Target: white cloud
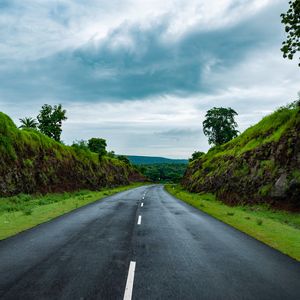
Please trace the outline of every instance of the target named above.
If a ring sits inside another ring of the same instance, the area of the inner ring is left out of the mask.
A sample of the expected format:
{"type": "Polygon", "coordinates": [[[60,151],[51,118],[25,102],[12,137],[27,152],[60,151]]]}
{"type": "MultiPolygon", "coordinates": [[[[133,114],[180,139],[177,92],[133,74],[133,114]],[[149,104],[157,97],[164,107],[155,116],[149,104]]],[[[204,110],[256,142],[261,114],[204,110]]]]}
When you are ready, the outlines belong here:
{"type": "MultiPolygon", "coordinates": [[[[67,110],[69,119],[64,125],[63,138],[68,144],[77,139],[87,139],[94,136],[101,136],[108,140],[109,147],[118,153],[144,155],[162,155],[170,157],[189,157],[194,150],[206,151],[209,147],[201,125],[207,110],[214,106],[232,107],[239,113],[238,120],[241,131],[260,120],[262,116],[295,98],[299,89],[299,69],[294,62],[283,61],[279,48],[278,37],[271,31],[278,27],[270,21],[270,40],[264,41],[266,34],[256,43],[255,37],[244,40],[234,36],[228,44],[226,35],[218,45],[222,50],[217,49],[213,39],[208,41],[202,36],[195,47],[195,51],[190,50],[194,43],[189,40],[189,47],[185,48],[184,39],[190,32],[208,32],[221,31],[220,37],[225,26],[234,26],[267,8],[271,10],[277,2],[287,4],[285,0],[151,0],[70,1],[42,1],[27,0],[23,1],[11,1],[10,7],[0,11],[0,60],[7,62],[0,65],[0,72],[7,85],[0,89],[0,109],[9,114],[17,122],[20,117],[37,115],[39,107],[45,103],[55,104],[54,96],[66,94],[71,98],[62,103],[67,110]],[[10,60],[34,61],[65,49],[75,49],[88,42],[95,45],[92,50],[96,58],[89,56],[89,51],[83,53],[82,64],[73,64],[74,56],[67,56],[70,61],[50,59],[50,65],[28,64],[16,64],[16,69],[11,68],[10,60]],[[97,51],[105,42],[109,51],[122,54],[108,57],[116,60],[115,64],[100,64],[97,51]],[[152,38],[143,44],[143,35],[152,34],[151,29],[161,24],[165,26],[164,30],[152,33],[160,40],[159,49],[151,48],[152,38]],[[156,97],[147,91],[139,98],[136,93],[131,99],[128,90],[138,90],[141,86],[151,91],[161,82],[166,89],[157,89],[156,97]],[[115,90],[119,89],[121,96],[113,102],[103,100],[107,95],[99,95],[105,88],[106,81],[113,98],[115,90]],[[122,68],[123,58],[128,52],[134,55],[127,68],[122,68]],[[56,71],[55,63],[64,62],[62,69],[69,68],[68,72],[56,71]],[[141,38],[133,39],[131,28],[138,28],[136,33],[141,38]],[[197,52],[202,43],[207,46],[199,57],[197,52]],[[153,76],[158,76],[149,86],[140,80],[151,80],[153,76]],[[240,57],[232,57],[231,51],[238,53],[240,57]],[[91,69],[80,68],[86,62],[91,69]],[[131,74],[135,76],[131,82],[126,76],[131,74]],[[33,73],[25,73],[32,66],[33,73]],[[172,49],[172,43],[181,45],[172,49]],[[17,80],[19,73],[26,74],[17,80]],[[184,54],[186,48],[192,55],[184,54]],[[89,92],[94,94],[89,100],[89,92]],[[226,53],[222,54],[224,44],[226,53]],[[14,94],[15,89],[21,92],[14,94]],[[226,56],[230,56],[225,64],[226,56]]],[[[237,26],[237,30],[223,32],[228,35],[256,34],[255,28],[248,31],[237,26]]],[[[265,18],[258,18],[257,30],[266,23],[265,18]]]]}
{"type": "MultiPolygon", "coordinates": [[[[41,3],[33,0],[25,1],[11,1],[7,9],[2,8],[0,14],[0,55],[1,59],[38,59],[60,51],[67,48],[76,48],[90,40],[94,40],[96,44],[114,29],[125,24],[135,24],[144,30],[163,20],[168,19],[168,27],[165,37],[168,41],[178,38],[196,27],[202,30],[210,30],[229,25],[235,23],[251,14],[255,13],[267,5],[274,4],[274,1],[266,0],[245,1],[235,0],[213,0],[209,1],[203,0],[153,0],[149,1],[131,0],[102,0],[72,1],[68,0],[54,1],[46,0],[41,3]]],[[[128,36],[119,36],[112,46],[120,45],[132,47],[132,42],[128,36]]]]}

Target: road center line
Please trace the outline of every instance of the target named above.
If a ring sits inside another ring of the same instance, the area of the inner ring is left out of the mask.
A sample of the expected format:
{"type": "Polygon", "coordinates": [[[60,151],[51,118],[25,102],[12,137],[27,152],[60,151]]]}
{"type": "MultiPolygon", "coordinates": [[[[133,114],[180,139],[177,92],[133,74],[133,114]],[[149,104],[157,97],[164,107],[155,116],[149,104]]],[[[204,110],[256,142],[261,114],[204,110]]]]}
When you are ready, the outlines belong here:
{"type": "Polygon", "coordinates": [[[125,289],[124,296],[123,300],[131,300],[132,298],[132,293],[134,281],[135,269],[136,263],[135,261],[131,261],[129,267],[128,275],[125,289]]]}
{"type": "Polygon", "coordinates": [[[141,215],[139,215],[137,225],[141,225],[141,217],[142,219],[141,215]]]}
{"type": "Polygon", "coordinates": [[[143,207],[144,203],[141,203],[141,207],[143,207]]]}

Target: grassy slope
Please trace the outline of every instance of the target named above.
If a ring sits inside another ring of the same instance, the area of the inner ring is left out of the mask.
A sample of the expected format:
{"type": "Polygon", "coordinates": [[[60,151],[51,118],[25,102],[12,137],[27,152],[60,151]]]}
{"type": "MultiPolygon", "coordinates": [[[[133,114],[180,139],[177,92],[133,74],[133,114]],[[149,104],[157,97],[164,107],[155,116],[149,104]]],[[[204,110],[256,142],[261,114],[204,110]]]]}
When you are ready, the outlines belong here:
{"type": "MultiPolygon", "coordinates": [[[[239,136],[226,144],[216,147],[211,148],[203,157],[190,163],[183,184],[188,190],[198,192],[203,191],[217,193],[219,199],[232,203],[251,202],[255,203],[267,201],[272,202],[276,193],[276,182],[282,174],[287,174],[287,189],[292,181],[297,182],[300,186],[300,175],[299,156],[300,146],[299,139],[300,117],[300,108],[291,109],[287,108],[283,108],[264,118],[257,124],[251,127],[239,136]]],[[[294,195],[291,205],[297,206],[297,196],[294,195]]],[[[289,197],[283,196],[279,201],[289,201],[289,197]]]]}
{"type": "Polygon", "coordinates": [[[104,189],[100,191],[89,191],[85,190],[71,193],[55,194],[49,194],[42,196],[33,196],[24,194],[7,198],[0,198],[0,240],[8,237],[47,221],[71,211],[75,209],[119,192],[134,188],[142,185],[142,182],[112,189],[104,189]]]}
{"type": "Polygon", "coordinates": [[[272,142],[278,142],[284,133],[291,128],[295,127],[295,123],[299,122],[299,109],[293,109],[283,108],[263,118],[260,122],[253,126],[252,126],[236,138],[225,144],[218,147],[215,147],[210,150],[207,157],[211,158],[211,159],[217,156],[230,155],[238,156],[246,152],[254,149],[259,146],[272,142]]]}
{"type": "Polygon", "coordinates": [[[221,202],[217,201],[214,195],[210,194],[200,194],[190,193],[184,190],[180,186],[168,185],[166,186],[166,190],[176,197],[224,222],[278,250],[300,261],[300,213],[294,213],[283,211],[277,211],[269,209],[265,206],[228,206],[221,202]]]}
{"type": "Polygon", "coordinates": [[[72,191],[82,189],[88,189],[97,190],[99,187],[120,185],[129,183],[129,176],[134,175],[137,179],[138,175],[134,169],[118,159],[106,157],[99,159],[98,154],[92,152],[63,145],[34,130],[19,130],[8,116],[0,112],[0,195],[5,196],[15,195],[20,193],[53,192],[72,191]]]}

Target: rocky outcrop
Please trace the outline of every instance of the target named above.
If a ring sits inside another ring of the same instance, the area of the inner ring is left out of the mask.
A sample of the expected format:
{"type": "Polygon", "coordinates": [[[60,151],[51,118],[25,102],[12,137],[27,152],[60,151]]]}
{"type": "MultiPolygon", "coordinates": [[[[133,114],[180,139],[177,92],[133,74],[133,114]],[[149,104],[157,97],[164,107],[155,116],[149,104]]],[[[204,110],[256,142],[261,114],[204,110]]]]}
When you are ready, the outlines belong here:
{"type": "Polygon", "coordinates": [[[234,140],[220,147],[216,147],[212,149],[200,159],[195,161],[190,164],[184,177],[182,184],[189,190],[195,192],[211,192],[216,194],[219,199],[229,204],[243,204],[268,203],[274,206],[290,209],[300,209],[300,114],[299,109],[282,109],[267,117],[234,140]]]}

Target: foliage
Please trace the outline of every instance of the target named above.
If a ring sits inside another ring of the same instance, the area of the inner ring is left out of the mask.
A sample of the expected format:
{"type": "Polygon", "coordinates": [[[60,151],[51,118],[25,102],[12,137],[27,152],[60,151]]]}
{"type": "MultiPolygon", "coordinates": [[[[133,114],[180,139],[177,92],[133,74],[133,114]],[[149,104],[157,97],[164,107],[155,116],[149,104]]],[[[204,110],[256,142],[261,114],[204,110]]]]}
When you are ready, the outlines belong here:
{"type": "Polygon", "coordinates": [[[190,159],[189,158],[189,162],[191,162],[195,160],[199,159],[206,153],[199,151],[195,151],[192,155],[190,159]]]}
{"type": "Polygon", "coordinates": [[[23,118],[19,119],[21,123],[21,126],[18,128],[27,129],[37,129],[38,124],[36,120],[34,118],[28,117],[23,118]]]}
{"type": "Polygon", "coordinates": [[[180,181],[183,176],[187,166],[186,164],[149,164],[147,165],[141,165],[137,166],[138,170],[144,175],[152,181],[155,182],[164,182],[162,183],[171,182],[176,183],[180,181]]]}
{"type": "Polygon", "coordinates": [[[232,207],[218,201],[214,195],[210,194],[196,194],[187,192],[179,186],[167,185],[166,188],[168,192],[198,209],[203,211],[224,222],[267,244],[272,247],[300,261],[300,213],[294,213],[285,211],[269,209],[271,208],[262,205],[252,206],[236,206],[232,207]]]}
{"type": "Polygon", "coordinates": [[[114,151],[109,151],[108,153],[107,151],[107,156],[113,158],[117,157],[116,156],[114,151]]]}
{"type": "Polygon", "coordinates": [[[36,130],[19,130],[8,116],[0,112],[0,195],[7,196],[23,193],[70,191],[81,189],[87,189],[96,190],[101,187],[128,184],[131,179],[136,181],[144,179],[141,176],[134,168],[115,158],[105,156],[99,161],[99,155],[88,150],[77,148],[85,144],[78,141],[74,147],[67,146],[52,139],[36,130]]]}
{"type": "Polygon", "coordinates": [[[205,121],[203,123],[203,130],[205,135],[208,136],[209,144],[221,145],[229,141],[238,135],[237,126],[237,122],[236,124],[234,117],[238,114],[231,108],[221,108],[223,107],[218,108],[214,107],[207,112],[205,121]]]}
{"type": "Polygon", "coordinates": [[[122,161],[127,164],[130,165],[131,164],[130,161],[126,156],[122,155],[118,155],[117,158],[118,159],[121,161],[122,161]]]}
{"type": "Polygon", "coordinates": [[[295,104],[282,107],[273,113],[265,117],[257,124],[249,128],[239,136],[225,144],[211,148],[208,152],[199,159],[190,163],[185,176],[182,182],[187,189],[194,192],[203,192],[203,191],[216,193],[221,200],[232,205],[242,203],[262,203],[266,202],[289,209],[296,209],[300,208],[299,196],[297,194],[300,182],[297,178],[295,170],[299,170],[299,161],[297,158],[300,148],[299,139],[300,117],[300,108],[295,104]],[[275,184],[282,174],[287,174],[286,185],[286,189],[279,191],[275,184]]]}
{"type": "Polygon", "coordinates": [[[52,106],[47,104],[45,104],[40,111],[40,113],[37,118],[39,122],[38,129],[44,134],[48,136],[56,141],[60,141],[61,131],[62,133],[61,125],[62,127],[62,121],[68,120],[67,119],[66,114],[66,110],[63,109],[61,104],[52,106]]]}
{"type": "Polygon", "coordinates": [[[83,140],[77,140],[73,142],[72,146],[73,148],[82,150],[86,151],[90,151],[88,145],[87,141],[83,140]]]}
{"type": "Polygon", "coordinates": [[[107,144],[105,139],[99,138],[92,138],[88,140],[88,147],[90,150],[91,151],[99,154],[99,158],[100,157],[104,156],[107,152],[106,150],[107,144]]]}
{"type": "MultiPolygon", "coordinates": [[[[282,22],[285,26],[285,30],[287,34],[287,39],[283,43],[281,50],[283,53],[284,58],[293,59],[295,54],[300,51],[300,0],[295,0],[291,1],[288,2],[290,6],[287,12],[282,14],[281,13],[282,21],[282,22]]],[[[300,62],[299,65],[300,67],[300,62]]]]}

